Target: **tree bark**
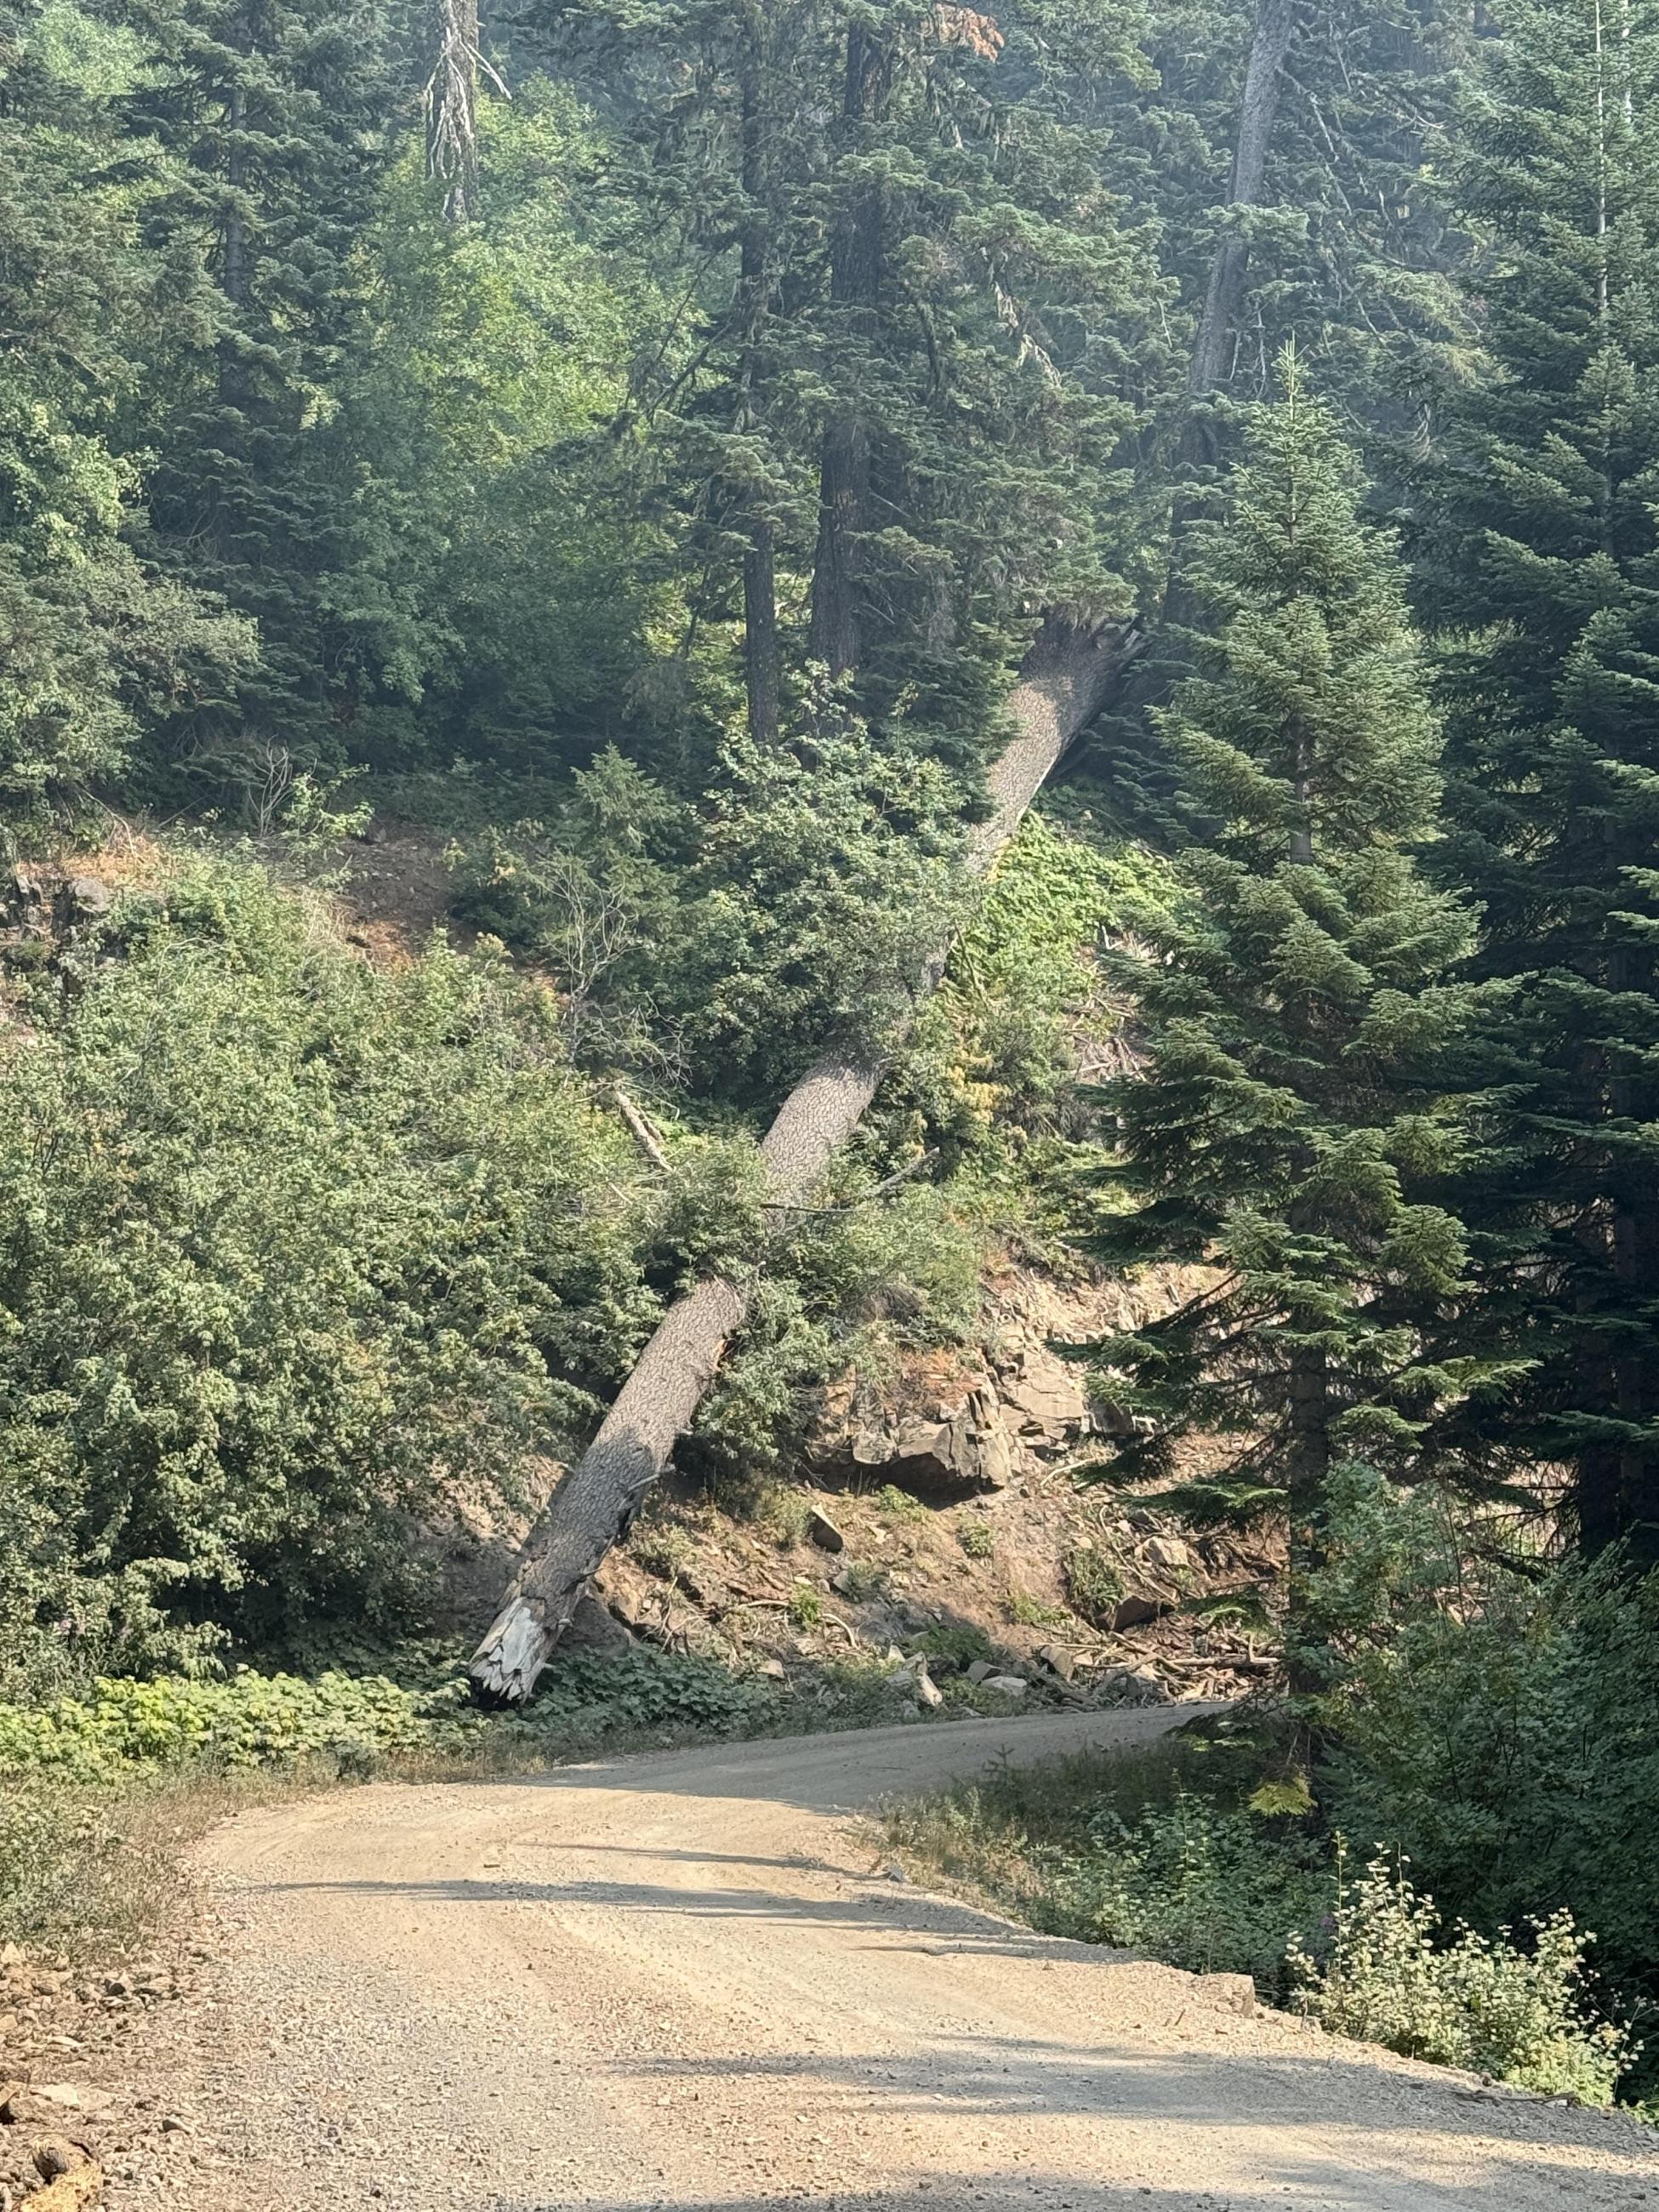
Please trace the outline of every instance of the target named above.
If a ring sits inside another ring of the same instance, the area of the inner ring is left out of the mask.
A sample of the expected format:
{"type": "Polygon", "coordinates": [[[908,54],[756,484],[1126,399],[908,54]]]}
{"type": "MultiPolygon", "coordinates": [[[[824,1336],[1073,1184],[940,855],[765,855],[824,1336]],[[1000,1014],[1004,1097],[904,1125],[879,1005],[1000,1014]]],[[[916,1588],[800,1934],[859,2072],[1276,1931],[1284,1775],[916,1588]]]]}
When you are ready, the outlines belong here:
{"type": "Polygon", "coordinates": [[[1322,1685],[1311,1656],[1322,1640],[1308,1602],[1308,1578],[1322,1562],[1324,1510],[1331,1462],[1329,1380],[1326,1355],[1318,1349],[1302,1348],[1292,1353],[1289,1381],[1290,1417],[1287,1461],[1289,1542],[1289,1617],[1286,1637],[1288,1682],[1293,1695],[1311,1695],[1322,1685]]]}
{"type": "MultiPolygon", "coordinates": [[[[1293,26],[1294,0],[1261,0],[1247,69],[1228,204],[1230,210],[1261,204],[1270,147],[1279,105],[1285,63],[1293,26]]],[[[1194,398],[1201,398],[1218,388],[1224,380],[1227,344],[1241,306],[1249,249],[1239,230],[1230,225],[1220,237],[1212,264],[1205,305],[1190,367],[1188,385],[1194,398]]]]}
{"type": "Polygon", "coordinates": [[[449,184],[444,208],[445,221],[458,227],[470,222],[477,213],[477,125],[480,27],[478,0],[436,0],[434,66],[426,89],[427,174],[449,184]]]}
{"type": "MultiPolygon", "coordinates": [[[[489,1702],[520,1703],[530,1696],[595,1569],[629,1528],[714,1378],[728,1340],[745,1318],[746,1292],[729,1280],[710,1277],[673,1304],[642,1353],[589,1449],[561,1482],[531,1536],[501,1611],[474,1656],[470,1672],[477,1693],[489,1702]]],[[[1008,702],[1017,732],[989,774],[992,814],[973,834],[966,864],[971,876],[984,877],[1073,738],[1098,712],[1133,641],[1068,633],[1046,637],[1034,651],[1008,702]]],[[[768,1202],[781,1211],[798,1207],[809,1198],[838,1148],[854,1131],[873,1097],[887,1062],[878,1053],[866,1059],[829,1059],[812,1068],[784,1101],[761,1147],[768,1202]]],[[[938,988],[952,947],[936,947],[916,981],[918,1001],[938,988]]]]}
{"type": "MultiPolygon", "coordinates": [[[[858,668],[863,647],[860,580],[860,541],[868,525],[871,467],[870,442],[864,414],[855,397],[848,396],[832,415],[825,430],[821,462],[819,528],[812,582],[810,636],[811,654],[839,676],[858,668]]],[[[843,337],[866,344],[875,332],[882,267],[883,204],[879,187],[867,184],[856,189],[838,227],[832,251],[831,299],[843,337]]],[[[856,23],[848,29],[843,107],[844,140],[848,148],[857,147],[865,125],[879,110],[888,75],[888,57],[870,30],[856,23]]]]}

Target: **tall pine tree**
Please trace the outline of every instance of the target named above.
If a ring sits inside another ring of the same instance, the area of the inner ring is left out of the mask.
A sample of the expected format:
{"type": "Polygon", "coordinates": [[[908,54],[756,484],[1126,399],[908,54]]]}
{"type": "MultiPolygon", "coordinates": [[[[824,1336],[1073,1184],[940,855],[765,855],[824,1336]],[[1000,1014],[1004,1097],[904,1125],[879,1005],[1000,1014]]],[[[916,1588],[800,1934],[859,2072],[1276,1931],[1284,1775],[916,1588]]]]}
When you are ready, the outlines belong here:
{"type": "Polygon", "coordinates": [[[51,830],[120,769],[148,714],[167,704],[214,695],[250,650],[246,631],[184,587],[157,576],[134,544],[142,520],[140,475],[112,441],[112,418],[136,381],[135,354],[161,314],[162,267],[139,241],[131,183],[123,176],[108,87],[128,80],[143,64],[135,43],[72,13],[24,3],[0,6],[0,858],[51,830]]]}
{"type": "Polygon", "coordinates": [[[1443,858],[1486,907],[1484,966],[1510,986],[1506,1020],[1491,1032],[1483,1079],[1503,1087],[1503,1108],[1464,1203],[1479,1236],[1484,1314],[1496,1345],[1532,1363],[1529,1378],[1468,1432],[1470,1456],[1568,1464],[1577,1531],[1591,1553],[1627,1539],[1644,1561],[1659,1561],[1659,13],[1649,0],[1504,0],[1481,92],[1470,113],[1463,177],[1468,211],[1486,240],[1476,276],[1486,316],[1490,371],[1463,397],[1443,462],[1425,483],[1425,603],[1460,634],[1446,665],[1452,824],[1443,858]]]}
{"type": "Polygon", "coordinates": [[[172,733],[177,754],[220,784],[254,793],[297,761],[338,757],[341,730],[366,679],[355,622],[352,462],[331,436],[343,361],[366,337],[361,307],[366,273],[353,259],[394,142],[397,102],[383,44],[384,16],[318,0],[149,0],[147,27],[156,52],[128,101],[129,128],[151,151],[156,189],[147,202],[147,237],[176,271],[173,344],[151,376],[133,434],[160,456],[149,488],[155,539],[172,568],[253,618],[260,634],[260,662],[222,711],[182,716],[172,733]]]}
{"type": "Polygon", "coordinates": [[[1185,1504],[1218,1514],[1289,1510],[1294,1610],[1306,1568],[1317,1555],[1328,1474],[1346,1455],[1413,1470],[1425,1425],[1460,1379],[1425,1360],[1422,1327],[1458,1291],[1465,1255],[1460,1224],[1413,1188],[1456,1156],[1458,1122],[1425,1078],[1427,1049],[1466,1019],[1469,994],[1445,980],[1471,933],[1465,908],[1425,883],[1411,852],[1435,817],[1439,733],[1392,543],[1362,519],[1363,478],[1328,411],[1310,398],[1287,354],[1280,401],[1255,417],[1224,526],[1205,538],[1195,580],[1210,625],[1200,665],[1162,720],[1190,811],[1215,831],[1177,856],[1176,897],[1138,918],[1139,943],[1113,962],[1146,1028],[1147,1077],[1113,1086],[1120,1145],[1107,1180],[1130,1209],[1105,1219],[1095,1243],[1109,1265],[1176,1260],[1203,1267],[1206,1285],[1166,1317],[1097,1349],[1107,1391],[1135,1421],[1115,1472],[1127,1478],[1184,1474],[1181,1443],[1194,1434],[1239,1439],[1226,1470],[1180,1484],[1185,1504]]]}

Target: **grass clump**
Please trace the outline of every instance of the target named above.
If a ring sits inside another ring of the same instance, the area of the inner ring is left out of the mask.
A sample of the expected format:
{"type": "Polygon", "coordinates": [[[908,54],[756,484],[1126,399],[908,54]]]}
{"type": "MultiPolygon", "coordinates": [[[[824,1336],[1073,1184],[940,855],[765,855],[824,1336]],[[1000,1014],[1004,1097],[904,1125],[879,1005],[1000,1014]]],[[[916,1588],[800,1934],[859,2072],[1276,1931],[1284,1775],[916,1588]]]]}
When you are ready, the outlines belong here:
{"type": "Polygon", "coordinates": [[[836,1580],[842,1595],[853,1603],[867,1602],[884,1594],[888,1586],[889,1574],[885,1568],[871,1562],[854,1562],[844,1569],[836,1580]]]}
{"type": "Polygon", "coordinates": [[[934,1622],[910,1640],[906,1649],[927,1658],[935,1668],[965,1669],[977,1662],[993,1662],[996,1656],[994,1646],[986,1633],[972,1623],[963,1621],[934,1622]]]}
{"type": "Polygon", "coordinates": [[[691,1565],[696,1556],[696,1546],[684,1530],[670,1522],[659,1522],[635,1529],[629,1540],[629,1553],[645,1571],[667,1581],[673,1581],[691,1565]]]}
{"type": "Polygon", "coordinates": [[[1005,1610],[1010,1623],[1018,1626],[1046,1628],[1060,1628],[1067,1625],[1070,1616],[1066,1607],[1045,1604],[1024,1590],[1012,1590],[1005,1599],[1005,1610]]]}
{"type": "Polygon", "coordinates": [[[1097,1628],[1110,1629],[1116,1607],[1125,1594],[1122,1577],[1115,1559],[1092,1544],[1081,1543],[1067,1548],[1061,1565],[1067,1596],[1075,1613],[1097,1628]]]}
{"type": "Polygon", "coordinates": [[[994,1555],[995,1546],[994,1530],[989,1522],[979,1516],[964,1521],[957,1530],[958,1543],[965,1556],[975,1561],[987,1560],[994,1555]]]}
{"type": "Polygon", "coordinates": [[[931,1518],[931,1510],[923,1501],[890,1482],[873,1492],[873,1503],[884,1520],[897,1525],[917,1525],[931,1518]]]}

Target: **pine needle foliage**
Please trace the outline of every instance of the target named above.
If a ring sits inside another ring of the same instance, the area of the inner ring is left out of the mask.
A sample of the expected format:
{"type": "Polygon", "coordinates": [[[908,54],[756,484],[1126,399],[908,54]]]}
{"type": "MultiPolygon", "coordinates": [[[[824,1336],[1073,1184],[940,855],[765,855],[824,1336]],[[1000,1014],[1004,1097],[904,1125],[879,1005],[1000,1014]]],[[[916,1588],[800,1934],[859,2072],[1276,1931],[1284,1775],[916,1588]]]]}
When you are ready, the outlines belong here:
{"type": "Polygon", "coordinates": [[[1206,541],[1199,581],[1211,623],[1200,672],[1181,688],[1164,721],[1190,814],[1212,831],[1178,856],[1175,898],[1146,908],[1110,963],[1145,1024],[1146,1073],[1108,1091],[1119,1144],[1101,1179],[1111,1203],[1093,1245],[1110,1266],[1176,1261],[1204,1269],[1200,1288],[1164,1319],[1097,1346],[1101,1387],[1133,1419],[1135,1432],[1109,1470],[1128,1479],[1178,1474],[1183,1440],[1200,1431],[1238,1439],[1225,1472],[1183,1487],[1187,1504],[1219,1515],[1291,1505],[1301,1546],[1312,1547],[1327,1474],[1344,1455],[1364,1452],[1410,1470],[1431,1414],[1467,1377],[1425,1358],[1423,1323],[1459,1295],[1466,1255],[1460,1224],[1422,1190],[1458,1158],[1464,1138],[1455,1108],[1433,1087],[1431,1055],[1469,1018],[1470,992],[1449,978],[1471,936],[1466,908],[1425,882],[1412,850],[1434,819],[1439,732],[1392,541],[1363,519],[1360,470],[1287,355],[1278,403],[1257,414],[1231,492],[1230,520],[1206,541]]]}
{"type": "Polygon", "coordinates": [[[1497,1109],[1460,1200],[1478,1233],[1483,1318],[1494,1349],[1530,1362],[1529,1381],[1467,1426],[1470,1460],[1570,1463],[1579,1532],[1591,1552],[1627,1540],[1644,1561],[1659,1560],[1659,1390],[1651,1349],[1659,1317],[1659,875],[1651,865],[1659,823],[1659,535],[1654,519],[1659,421],[1659,11],[1638,0],[1613,15],[1585,0],[1547,6],[1512,0],[1480,94],[1470,110],[1462,173],[1466,205],[1489,240],[1480,275],[1492,369],[1462,400],[1447,449],[1422,483],[1422,596],[1450,629],[1444,656],[1451,790],[1441,874],[1472,885],[1485,907],[1482,968],[1510,985],[1504,1017],[1487,1026],[1478,1077],[1494,1090],[1497,1109]]]}

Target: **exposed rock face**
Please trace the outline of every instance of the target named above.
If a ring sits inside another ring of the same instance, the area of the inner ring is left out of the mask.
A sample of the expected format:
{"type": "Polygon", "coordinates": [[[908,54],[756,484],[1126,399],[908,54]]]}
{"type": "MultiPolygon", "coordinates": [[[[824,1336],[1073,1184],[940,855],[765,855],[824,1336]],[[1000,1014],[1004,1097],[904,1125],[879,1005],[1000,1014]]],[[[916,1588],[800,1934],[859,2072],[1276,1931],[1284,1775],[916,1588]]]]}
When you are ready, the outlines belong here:
{"type": "Polygon", "coordinates": [[[1003,1420],[1031,1450],[1043,1455],[1064,1450],[1089,1425],[1089,1404],[1077,1372],[1041,1343],[1020,1344],[1010,1366],[1003,1370],[1000,1382],[1003,1420]]]}
{"type": "Polygon", "coordinates": [[[892,1392],[878,1399],[857,1390],[851,1377],[826,1394],[822,1419],[810,1449],[813,1465],[833,1478],[854,1480],[875,1474],[927,1498],[945,1501],[1006,1488],[1019,1476],[1068,1450],[1097,1424],[1084,1385],[1084,1370],[1059,1358],[1046,1340],[1059,1317],[1019,1307],[1006,1309],[995,1317],[994,1346],[980,1365],[938,1355],[919,1360],[892,1392]]]}
{"type": "Polygon", "coordinates": [[[850,1391],[831,1395],[812,1455],[817,1464],[845,1479],[879,1473],[899,1486],[924,1495],[948,1498],[1005,1488],[1017,1472],[1016,1453],[994,1384],[988,1375],[980,1374],[950,1381],[922,1395],[909,1393],[909,1402],[866,1408],[853,1405],[850,1391]]]}

